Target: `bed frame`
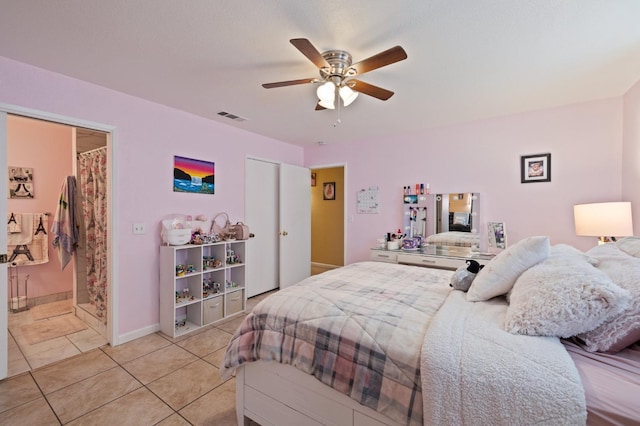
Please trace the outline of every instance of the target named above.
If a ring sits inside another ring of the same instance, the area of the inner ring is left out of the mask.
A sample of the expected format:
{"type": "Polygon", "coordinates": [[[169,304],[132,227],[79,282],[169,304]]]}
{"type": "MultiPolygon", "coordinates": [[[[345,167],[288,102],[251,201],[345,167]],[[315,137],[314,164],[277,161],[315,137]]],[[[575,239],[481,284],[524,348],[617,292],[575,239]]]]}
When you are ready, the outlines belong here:
{"type": "Polygon", "coordinates": [[[236,371],[236,412],[238,425],[250,425],[249,418],[263,426],[333,425],[366,426],[400,426],[399,424],[369,408],[364,406],[323,384],[314,377],[293,367],[273,362],[256,361],[241,366],[236,371]]]}

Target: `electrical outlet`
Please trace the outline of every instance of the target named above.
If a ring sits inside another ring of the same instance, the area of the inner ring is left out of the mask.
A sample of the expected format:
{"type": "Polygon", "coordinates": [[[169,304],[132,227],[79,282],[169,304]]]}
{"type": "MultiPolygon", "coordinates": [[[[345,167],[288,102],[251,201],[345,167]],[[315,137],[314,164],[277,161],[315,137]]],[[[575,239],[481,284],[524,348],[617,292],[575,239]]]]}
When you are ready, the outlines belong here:
{"type": "Polygon", "coordinates": [[[133,226],[133,234],[136,235],[144,234],[145,232],[145,227],[144,223],[134,223],[133,226]]]}

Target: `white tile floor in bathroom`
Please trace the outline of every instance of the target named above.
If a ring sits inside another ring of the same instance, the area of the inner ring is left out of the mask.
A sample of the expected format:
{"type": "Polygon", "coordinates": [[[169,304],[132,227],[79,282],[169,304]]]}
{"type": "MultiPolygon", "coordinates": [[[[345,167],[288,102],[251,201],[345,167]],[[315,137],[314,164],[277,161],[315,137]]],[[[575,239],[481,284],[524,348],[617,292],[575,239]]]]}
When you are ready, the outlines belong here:
{"type": "Polygon", "coordinates": [[[8,320],[9,339],[8,344],[8,378],[31,370],[101,347],[107,343],[107,339],[88,325],[84,330],[72,332],[59,337],[51,338],[40,336],[38,343],[30,343],[24,333],[25,329],[23,326],[36,323],[44,325],[42,321],[58,320],[67,317],[76,324],[78,320],[73,313],[68,313],[71,309],[71,299],[49,303],[45,305],[40,305],[37,311],[42,312],[41,308],[46,307],[45,312],[49,312],[49,315],[34,315],[34,308],[16,313],[9,313],[8,320]]]}

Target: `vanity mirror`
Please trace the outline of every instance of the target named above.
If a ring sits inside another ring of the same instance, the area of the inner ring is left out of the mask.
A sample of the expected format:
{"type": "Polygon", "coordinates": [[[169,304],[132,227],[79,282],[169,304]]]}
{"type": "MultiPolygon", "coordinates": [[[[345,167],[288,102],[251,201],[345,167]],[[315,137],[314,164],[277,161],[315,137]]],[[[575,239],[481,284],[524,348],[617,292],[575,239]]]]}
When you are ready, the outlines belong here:
{"type": "Polygon", "coordinates": [[[404,211],[404,232],[409,237],[421,237],[423,242],[430,245],[470,247],[478,250],[480,245],[479,226],[479,212],[480,202],[478,193],[459,192],[461,193],[411,195],[403,197],[404,211]]]}
{"type": "Polygon", "coordinates": [[[425,242],[432,245],[439,245],[469,247],[473,249],[479,250],[480,242],[480,237],[478,232],[479,218],[479,193],[459,192],[461,193],[435,194],[433,198],[433,210],[434,214],[432,232],[426,237],[425,242]]]}

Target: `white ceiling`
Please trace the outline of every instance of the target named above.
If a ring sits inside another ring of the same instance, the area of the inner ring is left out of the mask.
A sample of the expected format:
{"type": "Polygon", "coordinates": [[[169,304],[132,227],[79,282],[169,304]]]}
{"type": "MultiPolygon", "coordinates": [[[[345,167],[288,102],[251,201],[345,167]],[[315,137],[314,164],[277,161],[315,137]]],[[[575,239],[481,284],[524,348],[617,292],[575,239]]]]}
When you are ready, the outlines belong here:
{"type": "Polygon", "coordinates": [[[293,144],[330,143],[415,132],[431,127],[623,95],[640,77],[640,0],[312,0],[178,0],[0,0],[0,56],[68,75],[293,144]],[[361,80],[396,92],[387,102],[363,95],[342,112],[339,126],[336,111],[315,111],[315,84],[269,89],[262,88],[261,83],[318,77],[317,68],[288,42],[293,38],[308,38],[320,52],[333,49],[348,50],[356,62],[399,44],[406,50],[409,59],[360,75],[361,80]],[[236,122],[216,115],[222,110],[247,118],[245,122],[236,122]]]}

